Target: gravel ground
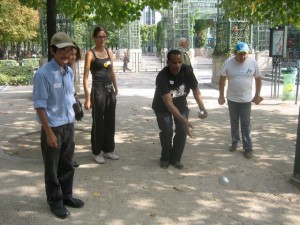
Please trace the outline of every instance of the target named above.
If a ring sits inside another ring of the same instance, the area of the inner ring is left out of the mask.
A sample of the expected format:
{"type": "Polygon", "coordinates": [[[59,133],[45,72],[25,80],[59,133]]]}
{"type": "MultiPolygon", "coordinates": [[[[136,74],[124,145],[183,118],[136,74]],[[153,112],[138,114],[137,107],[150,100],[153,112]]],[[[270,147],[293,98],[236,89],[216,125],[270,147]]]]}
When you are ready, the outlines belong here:
{"type": "Polygon", "coordinates": [[[218,91],[209,86],[209,72],[202,69],[196,72],[209,114],[206,120],[197,119],[197,108],[192,96],[189,97],[190,113],[190,120],[194,127],[194,138],[188,138],[182,161],[185,166],[183,170],[178,170],[173,167],[164,170],[159,167],[160,147],[156,120],[151,108],[151,103],[154,91],[155,73],[136,74],[132,73],[118,73],[119,91],[117,106],[116,145],[116,153],[121,157],[118,161],[107,160],[104,165],[95,164],[91,158],[90,143],[91,114],[87,111],[82,122],[76,122],[76,160],[82,165],[75,171],[74,186],[74,196],[83,199],[86,203],[83,209],[70,209],[71,216],[63,221],[52,215],[46,202],[44,186],[43,169],[39,144],[39,125],[34,121],[35,113],[32,107],[31,96],[32,87],[0,87],[0,124],[1,140],[0,159],[0,224],[7,225],[99,224],[110,225],[133,225],[142,224],[169,225],[178,224],[182,225],[205,224],[262,224],[300,224],[300,191],[290,183],[294,165],[295,145],[299,110],[293,101],[284,101],[270,98],[270,88],[268,83],[264,83],[263,94],[265,99],[259,106],[253,105],[252,116],[252,133],[254,144],[254,157],[249,160],[244,158],[241,149],[233,153],[227,151],[230,140],[229,119],[227,105],[221,106],[217,104],[218,91]],[[229,185],[223,185],[218,182],[218,178],[223,175],[229,179],[229,185]]]}

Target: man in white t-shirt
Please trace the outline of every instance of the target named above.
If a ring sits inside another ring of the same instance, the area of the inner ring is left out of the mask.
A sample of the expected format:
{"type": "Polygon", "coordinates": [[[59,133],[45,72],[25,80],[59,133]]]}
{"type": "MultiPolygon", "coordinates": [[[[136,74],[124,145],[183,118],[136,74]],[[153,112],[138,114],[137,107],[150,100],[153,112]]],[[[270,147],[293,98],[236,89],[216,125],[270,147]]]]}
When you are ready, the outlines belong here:
{"type": "Polygon", "coordinates": [[[237,150],[239,143],[241,142],[239,130],[239,121],[241,126],[242,142],[244,151],[244,156],[247,158],[251,158],[253,154],[251,132],[251,123],[250,119],[251,111],[251,101],[258,105],[262,99],[260,96],[261,85],[262,83],[259,69],[257,63],[254,58],[248,57],[249,52],[249,48],[247,44],[243,42],[239,42],[235,47],[234,56],[225,61],[221,74],[219,82],[219,96],[218,101],[221,106],[225,103],[224,90],[226,79],[228,80],[227,97],[231,128],[231,134],[232,142],[229,151],[233,152],[237,150]],[[255,81],[255,96],[252,98],[252,89],[253,77],[255,81]]]}

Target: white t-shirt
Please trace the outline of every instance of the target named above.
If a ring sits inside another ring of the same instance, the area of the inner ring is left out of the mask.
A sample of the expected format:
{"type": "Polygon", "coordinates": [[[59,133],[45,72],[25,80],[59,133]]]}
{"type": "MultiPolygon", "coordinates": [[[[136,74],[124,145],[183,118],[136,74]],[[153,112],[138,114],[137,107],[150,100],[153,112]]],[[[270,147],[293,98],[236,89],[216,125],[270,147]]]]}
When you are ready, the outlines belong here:
{"type": "Polygon", "coordinates": [[[242,63],[237,62],[234,56],[227,59],[224,63],[223,70],[222,68],[221,76],[227,76],[228,83],[227,94],[227,99],[231,101],[243,103],[244,102],[251,102],[252,98],[252,91],[253,77],[260,77],[260,72],[257,63],[253,57],[249,57],[242,63]]]}

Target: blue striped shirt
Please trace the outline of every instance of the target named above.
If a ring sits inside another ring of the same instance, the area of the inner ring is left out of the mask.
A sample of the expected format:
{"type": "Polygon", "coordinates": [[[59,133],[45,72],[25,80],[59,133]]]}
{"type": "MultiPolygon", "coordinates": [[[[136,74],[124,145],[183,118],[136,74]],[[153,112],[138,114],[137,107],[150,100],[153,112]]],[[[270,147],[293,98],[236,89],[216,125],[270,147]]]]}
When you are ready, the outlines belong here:
{"type": "MultiPolygon", "coordinates": [[[[74,122],[75,114],[74,115],[73,104],[75,103],[74,92],[75,94],[74,83],[74,76],[72,71],[69,67],[63,68],[58,65],[53,58],[51,61],[42,67],[35,73],[33,81],[33,103],[34,109],[40,108],[44,108],[46,113],[48,117],[49,127],[56,127],[74,122]]],[[[37,121],[40,122],[38,115],[37,117],[37,121]]]]}

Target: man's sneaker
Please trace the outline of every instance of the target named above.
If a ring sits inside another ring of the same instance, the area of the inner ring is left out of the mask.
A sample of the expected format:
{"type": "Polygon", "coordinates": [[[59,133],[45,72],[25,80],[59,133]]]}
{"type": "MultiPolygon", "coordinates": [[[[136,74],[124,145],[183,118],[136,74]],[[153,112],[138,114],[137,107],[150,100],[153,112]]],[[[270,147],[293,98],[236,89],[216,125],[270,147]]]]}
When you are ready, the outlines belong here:
{"type": "Polygon", "coordinates": [[[232,144],[229,148],[230,153],[231,152],[235,152],[236,151],[238,146],[236,145],[238,144],[232,144]]]}
{"type": "Polygon", "coordinates": [[[164,169],[167,169],[169,166],[169,162],[164,161],[160,161],[160,167],[164,169]]]}
{"type": "Polygon", "coordinates": [[[176,163],[172,163],[173,166],[178,169],[183,169],[184,165],[183,164],[179,162],[174,162],[176,163]]]}
{"type": "Polygon", "coordinates": [[[97,154],[99,155],[94,155],[94,161],[100,164],[104,164],[105,163],[105,159],[100,155],[102,154],[97,154]]]}
{"type": "Polygon", "coordinates": [[[244,153],[244,157],[250,159],[248,158],[252,158],[253,154],[253,153],[252,149],[246,149],[244,153]]]}
{"type": "Polygon", "coordinates": [[[109,153],[103,153],[103,157],[108,159],[117,160],[119,159],[119,156],[116,155],[111,152],[107,152],[109,153]]]}

